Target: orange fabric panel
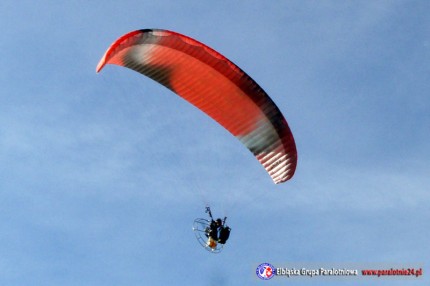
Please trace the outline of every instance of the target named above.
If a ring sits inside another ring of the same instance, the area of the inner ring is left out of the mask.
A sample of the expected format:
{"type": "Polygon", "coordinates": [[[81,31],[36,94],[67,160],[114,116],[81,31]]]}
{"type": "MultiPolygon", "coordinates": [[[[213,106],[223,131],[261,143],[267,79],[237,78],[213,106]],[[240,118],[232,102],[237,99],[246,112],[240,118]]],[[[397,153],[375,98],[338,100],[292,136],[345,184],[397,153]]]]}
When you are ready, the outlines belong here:
{"type": "Polygon", "coordinates": [[[105,64],[114,64],[127,67],[145,75],[164,85],[189,102],[207,114],[239,139],[257,158],[272,178],[275,183],[281,183],[291,178],[295,172],[297,161],[297,151],[292,133],[284,117],[276,105],[257,83],[238,67],[222,55],[209,47],[191,38],[174,32],[163,30],[141,30],[132,32],[121,37],[111,45],[97,66],[97,72],[101,70],[105,64]]]}

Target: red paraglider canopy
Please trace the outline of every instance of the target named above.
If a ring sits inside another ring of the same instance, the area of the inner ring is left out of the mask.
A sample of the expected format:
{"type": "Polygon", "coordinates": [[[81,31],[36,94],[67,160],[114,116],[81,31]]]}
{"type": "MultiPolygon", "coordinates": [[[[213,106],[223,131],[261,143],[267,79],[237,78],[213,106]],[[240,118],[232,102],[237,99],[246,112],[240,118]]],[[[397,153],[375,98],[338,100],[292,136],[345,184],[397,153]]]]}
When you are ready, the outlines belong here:
{"type": "Polygon", "coordinates": [[[127,67],[151,78],[168,88],[207,114],[240,140],[257,158],[272,178],[275,183],[281,183],[290,179],[294,174],[297,163],[297,154],[295,142],[290,129],[284,117],[276,105],[259,85],[243,71],[224,56],[207,46],[191,38],[172,31],[156,29],[146,29],[131,32],[121,37],[112,44],[98,64],[96,71],[99,72],[107,63],[127,67]]]}

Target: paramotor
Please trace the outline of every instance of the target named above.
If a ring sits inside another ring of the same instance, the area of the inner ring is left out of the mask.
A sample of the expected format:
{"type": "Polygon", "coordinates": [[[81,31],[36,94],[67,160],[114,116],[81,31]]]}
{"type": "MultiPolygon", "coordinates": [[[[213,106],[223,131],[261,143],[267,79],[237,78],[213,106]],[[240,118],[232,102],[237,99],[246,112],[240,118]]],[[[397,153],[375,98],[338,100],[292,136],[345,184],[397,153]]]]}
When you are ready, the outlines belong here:
{"type": "Polygon", "coordinates": [[[195,218],[193,225],[193,229],[195,236],[197,240],[203,248],[212,253],[218,253],[222,251],[224,244],[219,243],[215,242],[210,242],[209,236],[210,228],[211,221],[203,218],[197,218],[196,220],[195,218]],[[216,244],[211,244],[211,243],[215,243],[216,244]]]}

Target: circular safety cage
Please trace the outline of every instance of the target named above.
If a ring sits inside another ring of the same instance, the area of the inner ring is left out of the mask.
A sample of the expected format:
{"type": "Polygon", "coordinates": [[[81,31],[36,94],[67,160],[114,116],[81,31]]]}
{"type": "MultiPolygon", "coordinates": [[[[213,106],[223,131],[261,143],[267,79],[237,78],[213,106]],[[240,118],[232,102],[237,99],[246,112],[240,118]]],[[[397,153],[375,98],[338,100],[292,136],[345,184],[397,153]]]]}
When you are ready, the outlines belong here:
{"type": "Polygon", "coordinates": [[[219,253],[221,252],[223,248],[223,244],[218,243],[214,241],[210,241],[209,237],[210,225],[210,221],[206,219],[200,218],[198,218],[194,220],[193,226],[193,230],[196,238],[200,245],[209,252],[214,253],[219,253]]]}

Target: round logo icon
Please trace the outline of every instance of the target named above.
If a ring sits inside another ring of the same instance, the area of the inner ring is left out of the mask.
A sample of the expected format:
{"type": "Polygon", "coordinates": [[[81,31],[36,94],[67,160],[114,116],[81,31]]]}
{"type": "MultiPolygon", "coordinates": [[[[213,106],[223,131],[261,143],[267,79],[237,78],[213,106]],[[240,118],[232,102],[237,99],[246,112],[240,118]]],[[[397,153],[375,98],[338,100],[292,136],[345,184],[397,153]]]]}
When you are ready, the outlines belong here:
{"type": "Polygon", "coordinates": [[[259,278],[263,280],[268,280],[272,278],[275,274],[275,270],[274,266],[268,263],[263,263],[259,265],[256,270],[256,273],[259,278]]]}

